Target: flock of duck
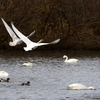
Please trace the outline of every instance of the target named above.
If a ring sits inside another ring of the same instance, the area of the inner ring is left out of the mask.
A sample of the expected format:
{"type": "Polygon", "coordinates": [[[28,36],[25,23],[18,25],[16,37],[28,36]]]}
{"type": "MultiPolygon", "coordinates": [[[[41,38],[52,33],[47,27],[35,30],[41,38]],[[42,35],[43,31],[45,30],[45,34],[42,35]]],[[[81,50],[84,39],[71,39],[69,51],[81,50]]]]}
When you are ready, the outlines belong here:
{"type": "MultiPolygon", "coordinates": [[[[31,34],[30,32],[30,35],[26,36],[21,33],[14,25],[11,21],[12,30],[10,27],[4,20],[2,17],[1,19],[5,27],[12,39],[12,43],[10,40],[9,45],[12,46],[16,46],[22,43],[23,41],[26,45],[27,46],[23,48],[25,49],[23,50],[28,51],[35,49],[39,46],[45,45],[54,44],[58,43],[60,40],[61,39],[57,39],[49,43],[40,43],[44,40],[43,39],[39,40],[36,44],[36,42],[32,42],[29,38],[33,35],[34,35],[35,31],[34,30],[31,34]]],[[[73,84],[71,84],[67,86],[67,89],[70,90],[79,90],[88,89],[93,90],[96,88],[89,86],[91,87],[85,87],[87,86],[77,83],[73,84]]],[[[0,82],[9,82],[10,78],[8,78],[9,74],[8,73],[4,71],[0,71],[0,82]],[[5,78],[7,79],[4,79],[5,78]]],[[[68,63],[74,63],[78,62],[78,59],[67,59],[69,58],[65,55],[61,58],[65,58],[65,62],[68,63]]],[[[22,66],[31,67],[33,66],[33,63],[29,62],[24,63],[22,66]]],[[[20,84],[23,86],[24,85],[28,85],[29,87],[30,83],[29,81],[25,83],[20,84]]]]}
{"type": "MultiPolygon", "coordinates": [[[[0,82],[9,82],[10,78],[8,76],[10,75],[8,73],[4,71],[0,71],[0,82]]],[[[23,83],[20,85],[24,86],[22,85],[28,85],[29,87],[30,83],[29,81],[27,83],[23,83]]]]}

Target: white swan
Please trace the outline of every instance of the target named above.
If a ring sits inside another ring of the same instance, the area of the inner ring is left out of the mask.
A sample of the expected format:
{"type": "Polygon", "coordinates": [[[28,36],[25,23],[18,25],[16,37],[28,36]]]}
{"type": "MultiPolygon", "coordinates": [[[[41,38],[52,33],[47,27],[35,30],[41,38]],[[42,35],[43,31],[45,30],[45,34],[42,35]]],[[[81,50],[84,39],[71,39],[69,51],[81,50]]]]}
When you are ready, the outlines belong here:
{"type": "Polygon", "coordinates": [[[86,86],[81,84],[75,83],[76,84],[72,84],[68,86],[67,85],[67,89],[72,90],[84,90],[85,89],[94,90],[94,87],[89,86],[91,87],[86,87],[86,86]]]}
{"type": "Polygon", "coordinates": [[[6,78],[10,75],[8,73],[4,71],[0,71],[0,78],[6,78]]]}
{"type": "Polygon", "coordinates": [[[32,67],[33,65],[33,63],[29,62],[27,62],[23,64],[23,66],[28,67],[32,67]]]}
{"type": "Polygon", "coordinates": [[[26,47],[24,47],[25,52],[26,51],[29,51],[39,46],[53,44],[57,43],[61,40],[59,39],[58,39],[52,42],[48,43],[39,43],[33,42],[30,40],[19,31],[13,24],[14,23],[11,23],[12,27],[15,32],[24,43],[25,41],[26,47]]]}
{"type": "Polygon", "coordinates": [[[73,62],[74,63],[78,61],[78,59],[68,59],[69,58],[65,55],[64,54],[63,58],[67,58],[65,60],[65,62],[72,63],[73,62]]]}
{"type": "MultiPolygon", "coordinates": [[[[8,25],[4,20],[2,17],[1,19],[6,29],[11,37],[13,42],[10,41],[9,44],[11,46],[15,46],[21,44],[23,41],[19,38],[18,38],[14,32],[10,27],[9,25],[8,27],[8,25]]],[[[34,30],[28,37],[31,37],[35,32],[34,30]]]]}

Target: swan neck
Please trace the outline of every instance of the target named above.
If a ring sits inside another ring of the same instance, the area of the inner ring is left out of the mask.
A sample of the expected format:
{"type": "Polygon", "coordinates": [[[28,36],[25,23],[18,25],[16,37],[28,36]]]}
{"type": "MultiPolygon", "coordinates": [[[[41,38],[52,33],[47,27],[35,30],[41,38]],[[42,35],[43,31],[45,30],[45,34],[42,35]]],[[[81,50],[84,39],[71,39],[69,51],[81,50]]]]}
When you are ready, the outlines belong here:
{"type": "Polygon", "coordinates": [[[67,61],[68,59],[67,55],[66,57],[65,57],[67,61]]]}
{"type": "Polygon", "coordinates": [[[40,43],[44,40],[42,39],[37,42],[38,43],[40,43]]]}

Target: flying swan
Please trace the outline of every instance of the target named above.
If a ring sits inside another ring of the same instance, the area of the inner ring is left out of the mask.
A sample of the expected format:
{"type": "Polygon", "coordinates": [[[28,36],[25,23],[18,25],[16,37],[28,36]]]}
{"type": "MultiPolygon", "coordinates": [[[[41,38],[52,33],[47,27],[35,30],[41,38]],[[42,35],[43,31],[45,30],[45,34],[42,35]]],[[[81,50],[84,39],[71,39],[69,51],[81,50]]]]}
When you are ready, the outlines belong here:
{"type": "MultiPolygon", "coordinates": [[[[21,44],[23,41],[19,38],[18,38],[14,32],[10,27],[9,25],[8,27],[8,25],[4,20],[2,17],[1,19],[6,29],[11,37],[13,41],[12,43],[10,40],[9,45],[11,46],[15,46],[21,44]]],[[[34,31],[28,36],[26,37],[30,37],[36,32],[34,31]]]]}
{"type": "Polygon", "coordinates": [[[68,59],[68,56],[65,55],[61,58],[66,58],[65,61],[65,62],[70,63],[74,63],[78,61],[78,59],[68,59]]]}
{"type": "Polygon", "coordinates": [[[72,84],[68,86],[67,87],[68,90],[84,90],[85,89],[94,90],[94,87],[89,86],[91,87],[86,87],[86,86],[81,84],[75,83],[76,84],[72,84]]]}
{"type": "Polygon", "coordinates": [[[30,40],[17,29],[13,24],[12,22],[11,24],[14,31],[23,42],[25,42],[26,46],[27,47],[24,47],[25,52],[26,51],[29,51],[39,46],[45,45],[54,44],[58,43],[60,40],[61,39],[58,39],[52,42],[48,43],[39,43],[33,42],[30,40]]]}

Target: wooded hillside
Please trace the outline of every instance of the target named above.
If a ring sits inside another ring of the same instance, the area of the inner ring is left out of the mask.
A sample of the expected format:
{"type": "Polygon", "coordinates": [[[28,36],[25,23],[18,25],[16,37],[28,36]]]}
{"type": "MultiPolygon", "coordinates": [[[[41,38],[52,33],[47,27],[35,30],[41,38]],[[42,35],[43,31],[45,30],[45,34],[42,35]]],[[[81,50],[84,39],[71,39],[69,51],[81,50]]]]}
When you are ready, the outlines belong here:
{"type": "MultiPolygon", "coordinates": [[[[61,48],[72,49],[100,49],[100,0],[0,0],[0,17],[3,18],[10,26],[11,21],[13,21],[15,26],[20,30],[23,34],[28,35],[34,30],[36,30],[36,32],[34,36],[32,36],[31,40],[34,41],[39,41],[42,37],[44,40],[44,42],[50,42],[56,39],[60,38],[61,40],[58,44],[54,45],[39,47],[42,48],[56,48],[63,49],[61,48]]],[[[13,48],[8,45],[11,39],[2,22],[1,20],[0,22],[0,48],[13,48]]],[[[21,47],[25,44],[23,43],[22,45],[14,47],[15,48],[23,48],[21,47]]]]}

